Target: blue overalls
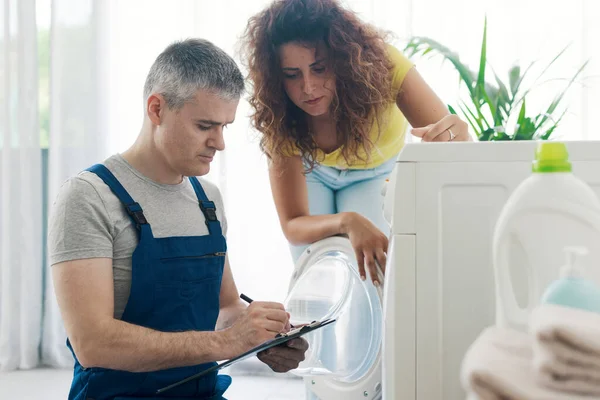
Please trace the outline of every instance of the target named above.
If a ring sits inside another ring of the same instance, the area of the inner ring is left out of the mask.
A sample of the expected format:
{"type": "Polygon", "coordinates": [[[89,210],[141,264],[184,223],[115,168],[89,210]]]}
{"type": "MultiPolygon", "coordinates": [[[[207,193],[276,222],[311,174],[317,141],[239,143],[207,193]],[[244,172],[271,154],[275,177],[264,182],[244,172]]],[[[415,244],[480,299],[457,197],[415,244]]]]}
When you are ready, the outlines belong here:
{"type": "MultiPolygon", "coordinates": [[[[121,320],[163,332],[188,331],[214,331],[219,312],[219,299],[226,248],[226,241],[222,234],[214,203],[208,200],[198,180],[193,177],[189,177],[199,201],[199,209],[204,213],[209,232],[207,236],[197,236],[154,238],[151,227],[144,216],[141,206],[135,202],[115,177],[105,166],[98,164],[88,169],[104,181],[124,205],[139,233],[139,242],[132,255],[132,269],[131,292],[121,320]]],[[[146,373],[136,373],[100,368],[84,368],[80,365],[68,339],[67,344],[75,358],[74,376],[68,400],[108,400],[143,399],[162,397],[184,400],[195,399],[223,399],[222,395],[231,383],[229,376],[212,373],[164,392],[159,397],[155,394],[157,390],[197,373],[215,364],[210,363],[189,367],[184,367],[146,373]]]]}

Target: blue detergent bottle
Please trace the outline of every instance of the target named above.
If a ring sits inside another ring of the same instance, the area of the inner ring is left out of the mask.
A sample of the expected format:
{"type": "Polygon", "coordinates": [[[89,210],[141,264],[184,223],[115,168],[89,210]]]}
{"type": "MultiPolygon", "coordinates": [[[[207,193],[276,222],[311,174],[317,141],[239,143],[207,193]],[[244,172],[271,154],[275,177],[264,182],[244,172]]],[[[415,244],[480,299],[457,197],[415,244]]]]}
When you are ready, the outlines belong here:
{"type": "Polygon", "coordinates": [[[576,246],[571,246],[563,248],[566,255],[566,263],[561,269],[560,278],[549,285],[545,291],[541,299],[541,303],[546,304],[553,304],[600,313],[600,288],[591,281],[585,278],[583,269],[577,263],[578,256],[585,256],[588,252],[587,248],[576,246]]]}

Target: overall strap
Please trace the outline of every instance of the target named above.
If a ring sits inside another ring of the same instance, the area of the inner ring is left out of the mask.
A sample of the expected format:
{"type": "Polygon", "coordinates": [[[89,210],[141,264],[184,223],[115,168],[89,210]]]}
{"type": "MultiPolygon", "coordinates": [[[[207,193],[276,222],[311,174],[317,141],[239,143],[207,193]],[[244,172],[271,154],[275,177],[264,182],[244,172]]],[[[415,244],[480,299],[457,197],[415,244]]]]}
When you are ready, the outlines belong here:
{"type": "Polygon", "coordinates": [[[201,209],[205,217],[205,221],[209,231],[209,235],[222,235],[221,225],[217,218],[215,202],[209,201],[201,185],[196,177],[188,177],[193,187],[199,202],[200,209],[201,209]]]}
{"type": "Polygon", "coordinates": [[[135,202],[129,194],[117,179],[107,167],[101,164],[96,164],[86,170],[95,174],[105,182],[105,183],[119,199],[124,206],[132,221],[138,231],[145,229],[149,229],[150,226],[145,217],[142,208],[139,203],[135,202]]]}

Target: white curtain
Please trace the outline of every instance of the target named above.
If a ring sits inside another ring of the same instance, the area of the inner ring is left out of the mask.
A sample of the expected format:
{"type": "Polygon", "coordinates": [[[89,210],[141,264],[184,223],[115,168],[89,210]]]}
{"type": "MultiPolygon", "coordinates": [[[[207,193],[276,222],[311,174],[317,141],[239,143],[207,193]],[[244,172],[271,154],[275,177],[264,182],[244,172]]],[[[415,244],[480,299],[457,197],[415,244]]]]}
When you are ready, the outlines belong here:
{"type": "MultiPolygon", "coordinates": [[[[61,185],[67,178],[92,165],[103,160],[107,153],[108,133],[108,60],[107,56],[108,24],[108,2],[88,0],[52,0],[50,87],[50,124],[48,178],[49,205],[53,202],[61,185]]],[[[47,264],[46,271],[43,333],[42,346],[42,362],[47,365],[65,367],[73,365],[73,359],[65,344],[66,336],[54,293],[50,268],[47,264]]]]}
{"type": "Polygon", "coordinates": [[[40,136],[38,125],[38,107],[37,61],[35,0],[5,0],[0,3],[0,115],[0,205],[0,370],[35,367],[39,359],[39,345],[42,310],[42,193],[40,136]]]}

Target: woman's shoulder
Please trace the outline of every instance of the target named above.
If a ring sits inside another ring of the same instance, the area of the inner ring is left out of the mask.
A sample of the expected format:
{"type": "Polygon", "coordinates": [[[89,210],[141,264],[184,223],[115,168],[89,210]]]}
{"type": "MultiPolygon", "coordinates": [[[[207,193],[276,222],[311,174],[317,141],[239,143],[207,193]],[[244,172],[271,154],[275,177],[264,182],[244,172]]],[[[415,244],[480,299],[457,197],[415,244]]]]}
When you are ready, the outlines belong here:
{"type": "Polygon", "coordinates": [[[395,90],[399,90],[402,83],[404,79],[409,71],[414,65],[414,63],[400,51],[397,47],[390,43],[385,43],[385,47],[390,60],[393,65],[392,74],[392,84],[395,90]]]}

